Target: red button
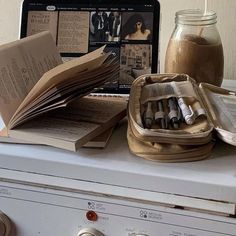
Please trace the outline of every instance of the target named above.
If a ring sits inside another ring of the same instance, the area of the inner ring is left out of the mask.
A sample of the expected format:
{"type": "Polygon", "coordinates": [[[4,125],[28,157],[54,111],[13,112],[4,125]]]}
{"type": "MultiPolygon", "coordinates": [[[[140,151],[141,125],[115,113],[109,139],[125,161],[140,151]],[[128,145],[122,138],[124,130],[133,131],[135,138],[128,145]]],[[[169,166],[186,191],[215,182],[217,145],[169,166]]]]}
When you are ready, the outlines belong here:
{"type": "Polygon", "coordinates": [[[97,221],[98,217],[96,213],[97,212],[92,211],[88,211],[86,214],[87,219],[90,221],[97,221]]]}

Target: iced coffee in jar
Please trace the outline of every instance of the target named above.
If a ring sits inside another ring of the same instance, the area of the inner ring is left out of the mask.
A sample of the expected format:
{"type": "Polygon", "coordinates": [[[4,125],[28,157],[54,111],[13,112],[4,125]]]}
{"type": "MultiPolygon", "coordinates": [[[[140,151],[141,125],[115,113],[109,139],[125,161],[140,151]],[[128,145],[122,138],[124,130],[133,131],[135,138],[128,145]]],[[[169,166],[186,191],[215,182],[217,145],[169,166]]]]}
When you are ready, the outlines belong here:
{"type": "Polygon", "coordinates": [[[204,82],[219,86],[221,85],[223,78],[224,60],[222,42],[219,33],[216,27],[217,17],[216,13],[212,11],[205,12],[201,10],[184,10],[176,12],[176,25],[169,42],[166,53],[165,62],[165,73],[183,73],[187,74],[193,78],[199,83],[204,82]]]}

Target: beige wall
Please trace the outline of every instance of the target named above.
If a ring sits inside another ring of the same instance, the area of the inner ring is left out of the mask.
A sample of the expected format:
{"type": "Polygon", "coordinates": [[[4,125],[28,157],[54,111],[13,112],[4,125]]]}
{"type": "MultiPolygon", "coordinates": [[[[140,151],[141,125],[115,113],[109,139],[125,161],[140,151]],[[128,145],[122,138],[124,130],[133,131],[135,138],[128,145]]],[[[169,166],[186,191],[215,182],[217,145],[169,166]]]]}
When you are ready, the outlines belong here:
{"type": "MultiPolygon", "coordinates": [[[[215,10],[218,15],[218,28],[220,32],[224,48],[225,58],[225,79],[236,79],[236,0],[209,0],[209,9],[215,10]]],[[[181,9],[198,8],[202,8],[204,4],[204,0],[160,0],[161,5],[162,19],[161,31],[160,35],[161,43],[160,53],[161,65],[161,72],[163,72],[163,64],[165,52],[168,40],[174,27],[174,15],[176,11],[181,9]]],[[[18,38],[21,0],[0,0],[0,44],[17,39],[18,38]]]]}

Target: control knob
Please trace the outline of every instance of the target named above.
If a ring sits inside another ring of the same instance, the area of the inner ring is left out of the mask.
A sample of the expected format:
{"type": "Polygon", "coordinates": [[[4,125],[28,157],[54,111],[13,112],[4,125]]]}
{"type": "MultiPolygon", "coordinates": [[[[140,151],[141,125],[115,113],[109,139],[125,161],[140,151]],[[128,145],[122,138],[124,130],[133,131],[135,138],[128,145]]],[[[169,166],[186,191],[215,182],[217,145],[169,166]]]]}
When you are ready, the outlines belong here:
{"type": "Polygon", "coordinates": [[[77,236],[104,236],[104,234],[97,230],[93,228],[85,228],[81,230],[80,230],[77,236]]]}
{"type": "Polygon", "coordinates": [[[137,234],[134,236],[147,236],[149,235],[143,234],[137,234]]]}
{"type": "Polygon", "coordinates": [[[0,236],[10,236],[11,227],[11,223],[9,219],[5,214],[0,211],[0,236]]]}
{"type": "Polygon", "coordinates": [[[129,234],[129,236],[149,236],[147,234],[135,233],[131,233],[133,234],[129,234]]]}

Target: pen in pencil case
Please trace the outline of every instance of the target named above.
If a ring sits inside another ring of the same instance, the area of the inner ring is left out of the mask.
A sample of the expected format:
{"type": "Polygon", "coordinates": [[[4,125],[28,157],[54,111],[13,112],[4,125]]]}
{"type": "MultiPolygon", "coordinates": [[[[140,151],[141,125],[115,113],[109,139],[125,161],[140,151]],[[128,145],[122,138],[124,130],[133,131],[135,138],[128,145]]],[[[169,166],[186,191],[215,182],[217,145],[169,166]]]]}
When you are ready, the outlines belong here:
{"type": "MultiPolygon", "coordinates": [[[[179,128],[179,124],[177,102],[175,97],[171,97],[167,99],[167,103],[169,111],[168,115],[170,122],[171,126],[175,129],[179,128]]],[[[166,94],[173,94],[174,92],[172,87],[170,86],[172,85],[167,85],[166,88],[166,94]]]]}

